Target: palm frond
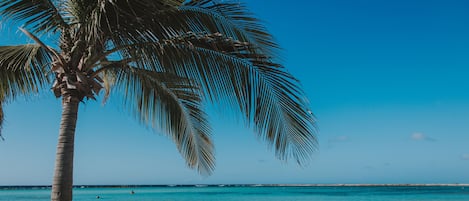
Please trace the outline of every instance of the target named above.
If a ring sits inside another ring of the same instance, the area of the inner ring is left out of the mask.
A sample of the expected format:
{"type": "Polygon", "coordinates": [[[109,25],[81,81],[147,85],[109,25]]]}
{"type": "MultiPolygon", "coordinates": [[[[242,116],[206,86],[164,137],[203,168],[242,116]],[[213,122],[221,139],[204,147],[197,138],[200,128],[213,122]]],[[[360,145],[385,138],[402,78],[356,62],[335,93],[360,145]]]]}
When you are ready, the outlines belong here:
{"type": "Polygon", "coordinates": [[[278,48],[272,37],[258,19],[252,16],[244,5],[233,1],[226,1],[220,2],[211,0],[195,1],[187,1],[181,5],[181,1],[151,1],[151,3],[146,1],[128,1],[120,0],[109,2],[105,1],[94,8],[93,12],[90,12],[90,18],[84,22],[90,30],[90,37],[89,41],[105,41],[105,39],[112,39],[112,43],[117,46],[124,44],[135,43],[146,41],[157,41],[171,38],[175,36],[189,32],[221,33],[236,40],[249,42],[258,46],[256,50],[260,50],[266,54],[275,55],[278,48]]]}
{"type": "MultiPolygon", "coordinates": [[[[175,11],[182,3],[182,0],[162,0],[158,1],[150,0],[131,1],[125,0],[117,0],[113,1],[102,0],[89,3],[82,3],[78,2],[73,5],[74,13],[78,19],[78,23],[82,24],[88,31],[91,35],[90,38],[97,39],[108,39],[114,36],[115,32],[118,32],[132,38],[129,36],[137,36],[143,34],[152,27],[161,27],[158,17],[168,18],[170,16],[163,16],[162,13],[169,10],[175,11]]],[[[160,32],[155,32],[153,33],[157,34],[160,32]]]]}
{"type": "Polygon", "coordinates": [[[62,16],[61,13],[52,0],[3,0],[0,4],[0,16],[16,21],[20,22],[24,22],[25,26],[34,32],[47,32],[51,31],[55,32],[57,29],[69,26],[62,16]]]}
{"type": "Polygon", "coordinates": [[[18,46],[0,46],[0,90],[6,99],[14,98],[17,95],[35,93],[50,82],[49,78],[45,73],[51,62],[51,57],[48,52],[38,45],[20,45],[18,46]]]}
{"type": "Polygon", "coordinates": [[[166,10],[176,10],[178,6],[182,4],[182,0],[164,0],[160,1],[146,0],[135,1],[119,0],[110,1],[108,0],[89,0],[85,1],[72,1],[69,5],[70,13],[74,28],[71,32],[70,38],[64,38],[64,44],[63,50],[72,52],[72,58],[79,57],[73,60],[80,60],[80,57],[84,59],[85,66],[89,67],[94,65],[100,58],[103,52],[107,49],[117,45],[113,42],[120,40],[132,40],[136,37],[143,38],[144,35],[146,40],[153,37],[148,31],[148,27],[155,26],[157,19],[152,19],[153,13],[157,13],[166,10]],[[74,52],[74,47],[81,47],[76,50],[74,52]]]}
{"type": "Polygon", "coordinates": [[[234,40],[221,34],[202,34],[188,33],[183,35],[155,43],[136,44],[130,48],[125,48],[121,54],[130,57],[136,57],[142,60],[135,63],[139,68],[145,68],[155,71],[170,72],[190,79],[193,85],[202,87],[202,92],[214,102],[220,102],[242,112],[249,123],[254,123],[256,132],[275,149],[277,157],[283,160],[293,159],[302,165],[316,148],[315,129],[315,119],[308,109],[309,105],[302,90],[300,89],[298,81],[292,76],[280,65],[271,61],[271,57],[254,50],[258,47],[245,42],[234,40]]]}
{"type": "Polygon", "coordinates": [[[206,115],[201,108],[201,99],[196,88],[189,84],[187,79],[168,73],[163,73],[126,66],[122,66],[115,68],[108,68],[108,71],[118,70],[111,74],[117,75],[116,80],[117,87],[120,92],[124,94],[124,99],[127,105],[131,107],[134,113],[141,122],[155,129],[159,129],[170,136],[176,144],[179,151],[186,160],[188,166],[196,169],[203,175],[209,175],[213,171],[215,162],[213,150],[213,146],[210,134],[210,128],[208,124],[206,115]]]}
{"type": "Polygon", "coordinates": [[[67,4],[67,9],[71,19],[71,24],[77,24],[81,23],[82,24],[87,21],[91,20],[93,9],[99,9],[98,5],[104,2],[106,2],[102,0],[83,0],[79,1],[68,1],[67,4]]]}
{"type": "Polygon", "coordinates": [[[229,37],[232,37],[236,40],[249,42],[252,44],[256,44],[263,53],[272,55],[276,54],[279,47],[274,40],[272,35],[268,32],[266,28],[253,14],[249,12],[245,4],[238,1],[230,0],[226,1],[206,0],[190,0],[180,7],[180,11],[179,16],[186,18],[193,30],[201,31],[205,31],[209,33],[213,33],[220,32],[229,37]]]}
{"type": "Polygon", "coordinates": [[[39,89],[49,82],[48,76],[44,74],[44,69],[50,62],[50,56],[40,45],[22,45],[18,46],[0,46],[0,139],[3,139],[1,133],[2,126],[4,119],[4,115],[2,106],[6,100],[13,99],[18,95],[25,94],[37,93],[39,89]]]}

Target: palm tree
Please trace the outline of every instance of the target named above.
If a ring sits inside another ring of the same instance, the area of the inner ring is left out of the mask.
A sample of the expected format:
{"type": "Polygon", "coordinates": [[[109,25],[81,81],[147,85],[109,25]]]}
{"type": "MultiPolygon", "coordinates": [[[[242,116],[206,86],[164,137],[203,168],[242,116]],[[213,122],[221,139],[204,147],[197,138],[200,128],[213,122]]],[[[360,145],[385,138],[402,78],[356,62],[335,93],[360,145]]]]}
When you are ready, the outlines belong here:
{"type": "Polygon", "coordinates": [[[51,200],[72,200],[74,137],[79,103],[103,95],[103,101],[107,100],[111,93],[121,97],[124,104],[139,122],[170,136],[190,168],[196,169],[200,174],[208,175],[213,171],[215,162],[209,124],[203,109],[203,103],[216,103],[240,112],[246,121],[275,151],[276,156],[282,160],[291,160],[304,165],[316,148],[315,121],[308,107],[308,103],[296,79],[286,72],[283,66],[276,62],[278,47],[263,25],[247,11],[245,6],[239,2],[206,0],[2,0],[0,4],[0,14],[3,23],[7,22],[12,26],[22,23],[21,31],[32,40],[32,44],[9,46],[0,46],[0,127],[4,117],[1,106],[19,96],[26,96],[44,92],[46,87],[50,87],[57,98],[62,99],[62,116],[58,140],[55,170],[52,187],[51,200]]]}

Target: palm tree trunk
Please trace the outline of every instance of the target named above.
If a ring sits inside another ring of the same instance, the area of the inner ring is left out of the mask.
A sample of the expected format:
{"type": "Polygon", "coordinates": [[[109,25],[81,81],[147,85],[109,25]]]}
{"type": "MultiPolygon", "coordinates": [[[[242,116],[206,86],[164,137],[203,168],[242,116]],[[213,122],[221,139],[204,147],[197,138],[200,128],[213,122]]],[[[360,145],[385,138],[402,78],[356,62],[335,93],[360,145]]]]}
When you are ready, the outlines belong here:
{"type": "Polygon", "coordinates": [[[77,98],[69,98],[63,97],[62,106],[62,115],[59,133],[56,156],[55,169],[53,180],[52,190],[51,197],[51,201],[72,201],[73,171],[74,145],[75,130],[77,119],[78,108],[79,102],[77,98]]]}

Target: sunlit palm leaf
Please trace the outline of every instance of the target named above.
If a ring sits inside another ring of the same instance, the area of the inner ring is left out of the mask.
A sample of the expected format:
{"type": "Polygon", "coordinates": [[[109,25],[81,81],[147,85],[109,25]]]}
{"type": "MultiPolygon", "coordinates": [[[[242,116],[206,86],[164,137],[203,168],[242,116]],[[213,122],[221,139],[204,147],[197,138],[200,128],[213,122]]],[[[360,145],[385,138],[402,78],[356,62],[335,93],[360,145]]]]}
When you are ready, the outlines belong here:
{"type": "Polygon", "coordinates": [[[55,32],[59,28],[68,26],[63,17],[62,17],[53,0],[3,0],[0,4],[0,15],[7,19],[16,20],[14,21],[24,22],[24,25],[34,32],[48,32],[50,31],[55,32]]]}
{"type": "Polygon", "coordinates": [[[201,108],[201,99],[197,92],[197,89],[190,85],[187,79],[183,78],[167,73],[162,73],[129,67],[124,67],[119,69],[113,74],[117,75],[116,82],[117,86],[123,94],[127,105],[131,107],[138,118],[141,122],[154,128],[158,129],[172,137],[177,146],[178,150],[185,159],[189,167],[196,168],[202,175],[208,175],[214,170],[214,159],[213,146],[210,135],[210,128],[206,119],[206,115],[201,108]]]}

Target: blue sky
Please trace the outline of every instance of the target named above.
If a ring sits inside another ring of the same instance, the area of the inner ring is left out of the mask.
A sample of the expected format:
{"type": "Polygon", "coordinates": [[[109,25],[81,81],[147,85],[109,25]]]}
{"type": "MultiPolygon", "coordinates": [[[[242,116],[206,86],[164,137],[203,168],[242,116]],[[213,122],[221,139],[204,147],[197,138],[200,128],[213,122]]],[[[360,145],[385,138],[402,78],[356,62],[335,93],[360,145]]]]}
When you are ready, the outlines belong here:
{"type": "MultiPolygon", "coordinates": [[[[320,148],[308,166],[304,167],[276,160],[272,151],[240,122],[216,113],[211,113],[216,147],[217,167],[212,176],[204,178],[187,168],[171,141],[142,127],[114,101],[104,106],[99,102],[90,101],[81,105],[76,138],[75,184],[182,184],[205,183],[469,183],[469,74],[469,2],[453,0],[355,0],[274,1],[266,0],[246,1],[250,9],[265,22],[283,48],[284,63],[292,74],[300,80],[311,102],[311,106],[318,119],[320,148]]],[[[6,141],[0,143],[0,185],[51,184],[60,114],[60,102],[49,93],[6,104],[6,119],[4,130],[6,141]]],[[[0,44],[18,40],[16,28],[4,27],[0,44]]]]}

